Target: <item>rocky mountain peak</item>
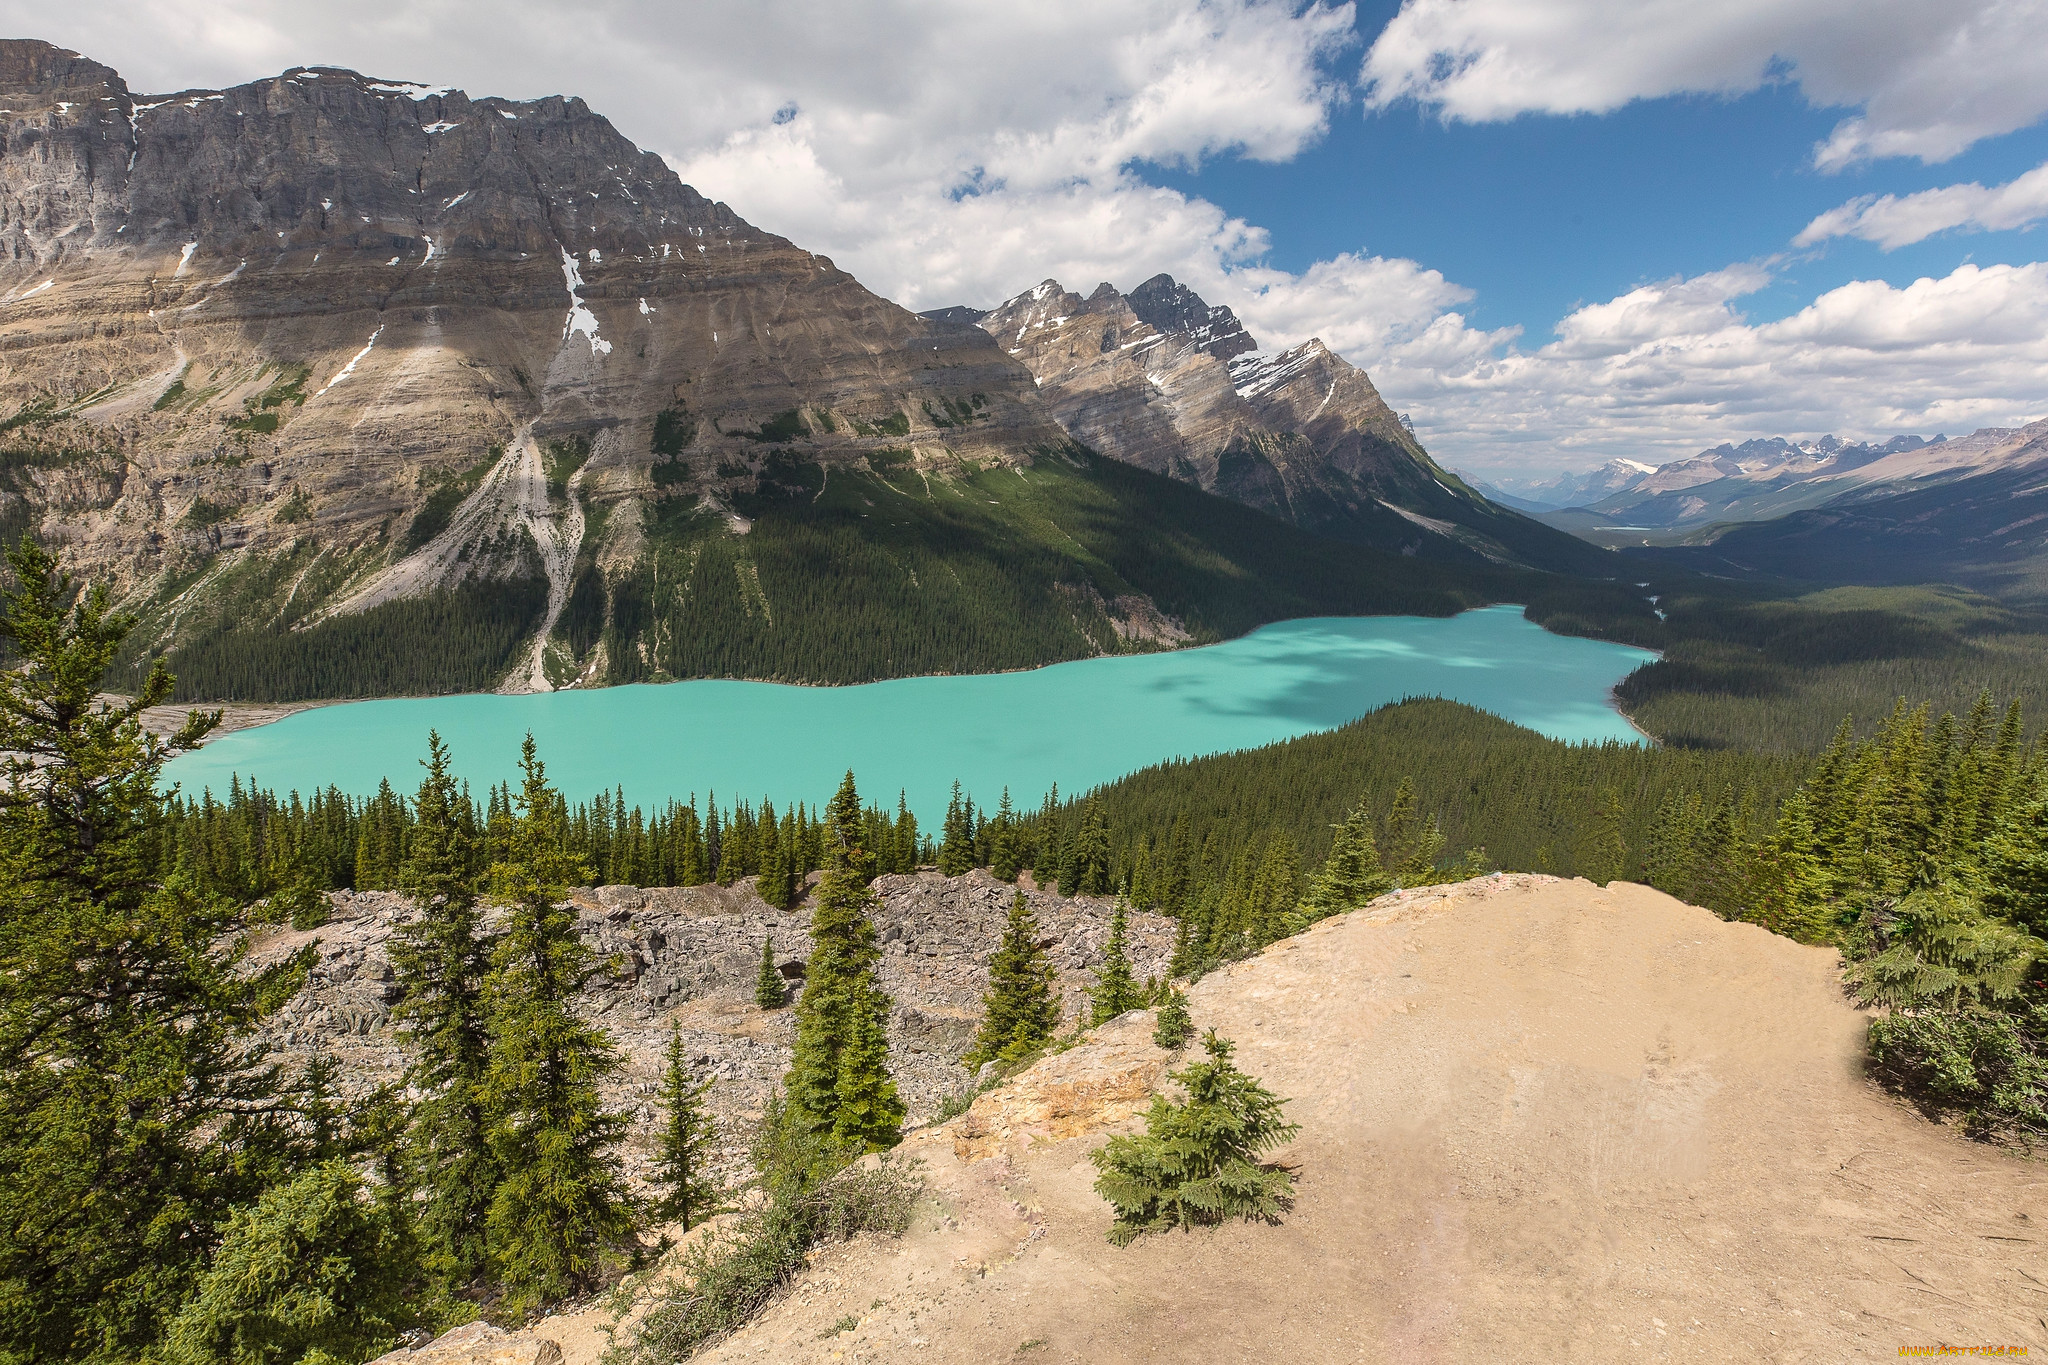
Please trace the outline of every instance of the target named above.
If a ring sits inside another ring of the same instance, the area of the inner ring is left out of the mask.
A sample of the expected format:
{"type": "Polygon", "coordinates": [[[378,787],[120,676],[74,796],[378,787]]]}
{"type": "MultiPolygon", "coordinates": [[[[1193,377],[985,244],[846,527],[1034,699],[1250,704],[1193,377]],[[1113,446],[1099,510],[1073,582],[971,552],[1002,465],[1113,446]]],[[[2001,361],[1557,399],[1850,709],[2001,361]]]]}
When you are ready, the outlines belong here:
{"type": "Polygon", "coordinates": [[[1501,536],[1571,557],[1580,547],[1487,502],[1433,462],[1365,375],[1315,338],[1279,352],[1264,353],[1228,307],[1214,307],[1169,275],[1159,273],[1126,295],[1103,283],[1084,299],[1051,278],[980,316],[979,325],[1037,378],[1039,394],[1071,436],[1101,453],[1196,485],[1319,532],[1413,554],[1425,551],[1529,563],[1527,550],[1510,547],[1501,536]]]}
{"type": "Polygon", "coordinates": [[[1139,318],[1163,333],[1186,333],[1216,359],[1228,362],[1233,357],[1257,350],[1258,346],[1228,306],[1210,306],[1189,287],[1178,283],[1171,275],[1161,273],[1144,282],[1126,296],[1130,308],[1139,318]]]}
{"type": "Polygon", "coordinates": [[[72,570],[112,580],[165,632],[205,627],[205,592],[158,619],[148,612],[161,582],[230,569],[288,625],[438,592],[470,579],[548,578],[547,633],[564,608],[578,556],[622,569],[644,553],[647,526],[694,506],[720,518],[772,455],[826,465],[885,450],[919,461],[1022,461],[1063,438],[1034,397],[1030,378],[981,331],[931,323],[865,290],[849,274],[698,193],[575,96],[512,100],[321,66],[227,88],[135,96],[114,70],[44,42],[0,41],[0,343],[9,355],[0,408],[30,462],[0,481],[0,518],[63,543],[72,570]],[[299,588],[299,562],[324,566],[299,588]]]}

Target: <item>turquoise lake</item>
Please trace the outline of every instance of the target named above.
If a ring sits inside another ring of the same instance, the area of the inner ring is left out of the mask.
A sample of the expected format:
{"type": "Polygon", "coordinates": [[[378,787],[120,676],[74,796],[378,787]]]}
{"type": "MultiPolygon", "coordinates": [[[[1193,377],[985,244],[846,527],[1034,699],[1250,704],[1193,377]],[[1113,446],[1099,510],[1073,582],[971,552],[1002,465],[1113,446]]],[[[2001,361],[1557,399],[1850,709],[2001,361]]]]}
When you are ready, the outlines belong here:
{"type": "Polygon", "coordinates": [[[1070,794],[1162,760],[1252,747],[1339,726],[1391,701],[1434,696],[1461,701],[1568,742],[1640,739],[1609,698],[1615,683],[1654,654],[1628,646],[1551,634],[1525,619],[1518,606],[1493,606],[1442,619],[1405,617],[1313,618],[1273,624],[1242,638],[1201,649],[1085,660],[1007,674],[910,678],[848,687],[805,687],[734,681],[700,681],[515,696],[475,695],[370,701],[318,707],[272,724],[227,734],[170,764],[166,774],[189,794],[227,791],[231,775],[276,791],[373,793],[383,777],[409,796],[430,727],[451,747],[457,772],[477,789],[515,778],[521,737],[531,730],[553,783],[574,801],[623,786],[628,801],[651,807],[696,797],[823,801],[849,767],[869,800],[892,805],[900,789],[928,826],[942,815],[953,780],[991,809],[1006,784],[1018,806],[1034,808],[1053,782],[1070,794]]]}

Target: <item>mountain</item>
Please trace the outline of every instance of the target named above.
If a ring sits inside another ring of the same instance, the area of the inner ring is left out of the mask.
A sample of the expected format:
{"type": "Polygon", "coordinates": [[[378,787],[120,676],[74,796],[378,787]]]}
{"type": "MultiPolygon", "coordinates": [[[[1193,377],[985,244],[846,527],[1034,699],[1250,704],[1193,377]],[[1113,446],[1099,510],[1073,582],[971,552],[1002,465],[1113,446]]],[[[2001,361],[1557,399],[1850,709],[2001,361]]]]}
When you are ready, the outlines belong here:
{"type": "MultiPolygon", "coordinates": [[[[919,317],[694,190],[574,97],[516,101],[314,67],[224,90],[137,96],[112,69],[44,42],[0,41],[0,346],[0,532],[36,531],[76,574],[110,582],[143,623],[133,661],[169,653],[188,697],[256,700],[591,684],[706,675],[818,681],[1003,668],[1235,633],[1283,615],[1386,610],[1442,612],[1524,590],[1495,571],[1548,530],[1489,506],[1409,450],[1363,375],[1314,346],[1261,361],[1230,318],[1162,280],[1133,297],[1222,377],[1219,403],[1288,412],[1400,503],[1360,502],[1372,529],[1341,547],[1079,448],[1025,365],[971,320],[919,317]],[[1324,407],[1371,416],[1370,431],[1306,421],[1324,407]]],[[[1258,430],[1257,442],[1308,454],[1308,438],[1258,430]]],[[[1364,499],[1365,475],[1332,486],[1364,499]]]]}
{"type": "Polygon", "coordinates": [[[1617,460],[1572,484],[1568,475],[1546,498],[1576,494],[1573,502],[1557,501],[1535,510],[1541,520],[1603,545],[1639,543],[1643,535],[1686,531],[1717,522],[1764,519],[1818,503],[1883,476],[1869,472],[1881,462],[1947,443],[1943,436],[1931,442],[1903,434],[1881,444],[1843,442],[1832,436],[1798,444],[1777,436],[1724,445],[1655,467],[1617,460]]]}
{"type": "Polygon", "coordinates": [[[1522,483],[1513,488],[1502,487],[1500,480],[1491,485],[1489,495],[1523,510],[1537,512],[1584,505],[1631,488],[1644,476],[1655,472],[1656,467],[1627,459],[1616,459],[1585,473],[1563,473],[1546,480],[1522,483]]]}
{"type": "Polygon", "coordinates": [[[1718,575],[1767,575],[1816,582],[1883,585],[1947,580],[2013,600],[2048,603],[2048,420],[2017,429],[1984,429],[1958,440],[1901,449],[1860,465],[1850,476],[1816,481],[1832,494],[1816,505],[1768,520],[1716,525],[1693,536],[1686,546],[1635,552],[1718,575]]]}
{"type": "Polygon", "coordinates": [[[1084,298],[1050,279],[991,310],[948,309],[924,315],[955,327],[977,326],[1028,367],[1042,399],[1073,440],[1115,459],[1195,485],[1324,535],[1423,557],[1469,558],[1548,569],[1595,571],[1599,561],[1569,539],[1489,500],[1434,462],[1364,374],[1315,339],[1277,353],[1264,352],[1228,307],[1212,306],[1163,273],[1125,294],[1105,282],[1084,298]]]}

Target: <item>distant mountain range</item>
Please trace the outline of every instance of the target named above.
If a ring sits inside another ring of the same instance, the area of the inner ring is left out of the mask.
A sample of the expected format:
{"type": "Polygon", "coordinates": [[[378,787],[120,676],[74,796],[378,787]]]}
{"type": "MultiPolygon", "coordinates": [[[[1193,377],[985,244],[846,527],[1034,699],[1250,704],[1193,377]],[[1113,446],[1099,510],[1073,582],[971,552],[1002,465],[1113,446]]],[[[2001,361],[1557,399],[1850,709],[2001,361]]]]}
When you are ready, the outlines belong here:
{"type": "MultiPolygon", "coordinates": [[[[1661,529],[1705,524],[1712,521],[1778,515],[1806,498],[1831,496],[1853,481],[1852,474],[1881,459],[1944,443],[1942,436],[1930,442],[1904,434],[1882,444],[1846,443],[1833,436],[1796,443],[1777,436],[1724,445],[1658,467],[1621,458],[1582,474],[1566,474],[1508,489],[1493,487],[1491,496],[1534,514],[1591,513],[1594,520],[1623,518],[1635,526],[1661,529]]],[[[1583,529],[1583,517],[1570,520],[1570,529],[1583,529]]]]}
{"type": "MultiPolygon", "coordinates": [[[[1721,505],[1733,509],[1774,507],[1778,514],[1718,523],[1695,531],[1678,546],[1639,548],[1631,553],[1722,576],[1768,575],[1816,583],[1897,584],[1947,580],[2014,601],[2048,605],[2048,420],[2017,429],[1987,428],[1960,439],[1895,447],[1845,469],[1839,466],[1744,501],[1730,498],[1721,505]]],[[[1666,495],[1653,495],[1619,513],[1633,520],[1669,507],[1666,495]]]]}
{"type": "Polygon", "coordinates": [[[113,69],[44,42],[0,41],[0,532],[37,531],[77,573],[114,582],[148,652],[170,652],[191,694],[245,697],[576,685],[710,674],[829,680],[1022,664],[1237,630],[1280,615],[1339,610],[1447,610],[1480,597],[1485,573],[1598,566],[1597,551],[1480,495],[1434,463],[1359,372],[1315,342],[1267,356],[1235,320],[1166,277],[1081,300],[1050,282],[993,310],[916,315],[868,291],[843,270],[702,196],[574,97],[516,101],[314,67],[231,88],[136,96],[113,69]]]}

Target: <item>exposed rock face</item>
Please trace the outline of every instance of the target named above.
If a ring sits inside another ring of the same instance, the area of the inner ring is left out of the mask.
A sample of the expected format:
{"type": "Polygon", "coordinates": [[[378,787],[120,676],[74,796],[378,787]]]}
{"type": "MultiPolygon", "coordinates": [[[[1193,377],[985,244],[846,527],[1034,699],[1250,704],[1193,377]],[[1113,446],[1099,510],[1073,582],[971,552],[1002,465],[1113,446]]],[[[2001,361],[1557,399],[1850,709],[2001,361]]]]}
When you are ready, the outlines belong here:
{"type": "Polygon", "coordinates": [[[17,459],[0,517],[64,542],[71,567],[119,583],[140,603],[160,583],[206,570],[204,583],[154,622],[166,631],[200,614],[223,577],[239,575],[242,607],[306,616],[365,607],[463,581],[548,573],[556,616],[586,529],[603,522],[601,556],[630,561],[649,504],[678,497],[716,512],[771,451],[792,448],[823,462],[907,447],[918,461],[1027,461],[1030,447],[1062,439],[1031,393],[1030,377],[980,332],[940,327],[873,295],[840,269],[703,197],[574,97],[517,102],[315,68],[224,90],[137,97],[112,69],[38,41],[0,41],[0,412],[17,459]],[[435,490],[453,485],[468,501],[420,524],[435,490]]]}
{"type": "MultiPolygon", "coordinates": [[[[717,1079],[709,1100],[725,1124],[726,1163],[736,1165],[748,1128],[789,1066],[793,1010],[760,1011],[753,998],[762,942],[772,936],[778,961],[796,986],[809,953],[809,909],[779,912],[755,896],[750,879],[732,887],[652,888],[609,886],[573,893],[580,937],[612,969],[590,982],[580,1003],[585,1014],[608,1028],[628,1065],[608,1083],[607,1101],[628,1112],[635,1131],[628,1144],[629,1172],[638,1175],[651,1163],[660,1113],[655,1105],[670,1026],[679,1025],[699,1074],[717,1079]]],[[[988,959],[999,941],[1015,888],[978,870],[952,879],[931,872],[877,879],[880,982],[896,1003],[890,1020],[891,1070],[915,1119],[966,1086],[971,1078],[958,1064],[980,1022],[988,959]]],[[[256,947],[258,964],[316,943],[317,960],[306,986],[270,1024],[270,1035],[290,1057],[334,1057],[346,1086],[361,1089],[398,1077],[405,1062],[390,1010],[399,997],[389,956],[390,936],[415,915],[410,901],[394,893],[332,893],[333,920],[317,930],[279,932],[256,947]]],[[[1106,947],[1112,904],[1029,890],[1069,1021],[1079,1017],[1106,947]]],[[[1132,912],[1129,953],[1139,978],[1165,974],[1175,926],[1162,916],[1132,912]]]]}
{"type": "Polygon", "coordinates": [[[1050,280],[986,313],[949,308],[928,316],[957,325],[972,319],[1037,376],[1040,393],[1070,435],[1101,453],[1199,486],[1325,534],[1407,552],[1454,553],[1553,567],[1577,553],[1542,527],[1490,503],[1433,461],[1364,374],[1316,340],[1266,355],[1228,307],[1213,307],[1169,276],[1159,274],[1126,295],[1104,282],[1085,298],[1050,280]]]}

